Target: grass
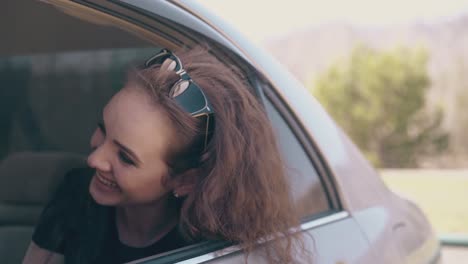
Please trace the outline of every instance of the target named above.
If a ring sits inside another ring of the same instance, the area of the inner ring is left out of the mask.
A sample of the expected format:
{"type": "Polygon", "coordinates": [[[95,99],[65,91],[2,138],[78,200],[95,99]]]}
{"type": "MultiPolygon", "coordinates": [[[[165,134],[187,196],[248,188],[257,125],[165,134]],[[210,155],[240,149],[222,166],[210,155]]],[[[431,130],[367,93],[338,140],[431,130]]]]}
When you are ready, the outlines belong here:
{"type": "Polygon", "coordinates": [[[395,192],[417,203],[429,218],[438,234],[455,233],[459,233],[468,234],[468,170],[381,170],[380,172],[387,185],[395,192]]]}

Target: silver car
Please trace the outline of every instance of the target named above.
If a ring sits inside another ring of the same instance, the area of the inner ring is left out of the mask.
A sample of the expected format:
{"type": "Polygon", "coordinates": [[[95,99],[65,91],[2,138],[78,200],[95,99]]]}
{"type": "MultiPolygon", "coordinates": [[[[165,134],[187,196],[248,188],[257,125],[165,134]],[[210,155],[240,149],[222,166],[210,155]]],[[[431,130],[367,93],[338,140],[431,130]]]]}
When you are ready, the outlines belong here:
{"type": "MultiPolygon", "coordinates": [[[[0,263],[19,263],[23,256],[42,207],[66,170],[79,163],[88,150],[88,138],[97,121],[100,108],[122,81],[122,73],[128,64],[141,59],[163,47],[174,49],[202,44],[209,44],[215,56],[228,57],[226,63],[238,65],[245,74],[254,92],[263,103],[276,131],[286,161],[290,170],[290,181],[294,198],[303,217],[301,226],[296,231],[304,233],[306,247],[313,253],[314,263],[439,263],[440,245],[427,219],[416,205],[392,193],[384,184],[375,170],[312,96],[283,68],[267,54],[244,38],[220,19],[195,2],[190,1],[126,0],[99,1],[33,0],[18,0],[3,2],[0,11],[0,233],[0,263]]],[[[236,245],[218,242],[203,242],[133,262],[153,264],[169,263],[243,263],[244,255],[236,245]]],[[[249,263],[265,263],[256,253],[249,257],[249,263]]]]}

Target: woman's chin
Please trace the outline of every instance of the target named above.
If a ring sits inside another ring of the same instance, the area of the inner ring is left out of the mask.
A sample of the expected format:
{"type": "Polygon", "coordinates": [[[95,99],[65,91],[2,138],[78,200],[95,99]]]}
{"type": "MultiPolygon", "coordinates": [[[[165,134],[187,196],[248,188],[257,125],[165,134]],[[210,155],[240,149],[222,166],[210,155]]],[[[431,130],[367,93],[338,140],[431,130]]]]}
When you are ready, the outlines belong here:
{"type": "Polygon", "coordinates": [[[95,201],[97,203],[101,205],[108,206],[114,206],[119,204],[121,191],[118,189],[112,188],[103,184],[97,178],[95,174],[90,182],[89,191],[90,194],[95,201]]]}

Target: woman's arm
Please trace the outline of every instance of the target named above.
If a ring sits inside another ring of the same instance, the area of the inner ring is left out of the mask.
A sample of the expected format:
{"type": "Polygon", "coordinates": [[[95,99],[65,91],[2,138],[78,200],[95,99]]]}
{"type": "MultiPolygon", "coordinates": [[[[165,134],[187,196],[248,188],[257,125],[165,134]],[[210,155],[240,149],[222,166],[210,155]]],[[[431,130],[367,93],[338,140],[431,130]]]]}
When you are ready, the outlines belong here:
{"type": "Polygon", "coordinates": [[[27,250],[24,258],[22,263],[25,264],[63,264],[64,262],[64,256],[60,254],[44,249],[40,247],[33,241],[32,240],[27,250]]]}

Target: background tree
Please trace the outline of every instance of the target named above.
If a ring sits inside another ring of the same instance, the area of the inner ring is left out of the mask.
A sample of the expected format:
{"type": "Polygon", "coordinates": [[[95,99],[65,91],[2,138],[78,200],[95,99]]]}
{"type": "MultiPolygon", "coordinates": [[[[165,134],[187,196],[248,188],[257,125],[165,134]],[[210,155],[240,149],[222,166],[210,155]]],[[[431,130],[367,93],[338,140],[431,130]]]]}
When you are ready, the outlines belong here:
{"type": "Polygon", "coordinates": [[[441,107],[430,114],[425,106],[425,98],[430,82],[427,72],[427,52],[423,49],[398,48],[387,51],[376,51],[364,46],[358,46],[353,50],[349,59],[332,65],[328,70],[318,76],[313,90],[314,94],[338,123],[351,137],[364,153],[375,165],[383,167],[410,167],[417,166],[421,158],[442,151],[448,147],[448,136],[440,127],[443,117],[443,113],[441,107]]]}

